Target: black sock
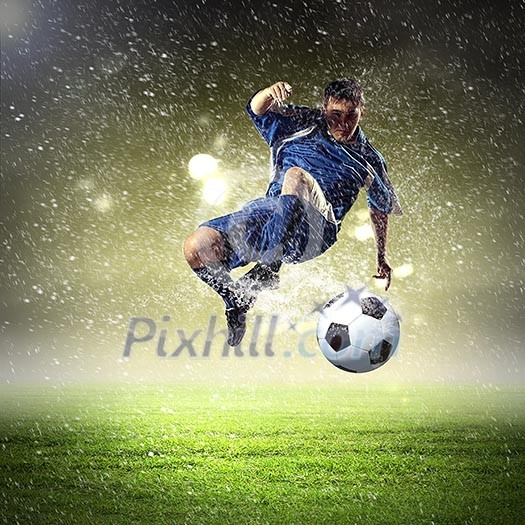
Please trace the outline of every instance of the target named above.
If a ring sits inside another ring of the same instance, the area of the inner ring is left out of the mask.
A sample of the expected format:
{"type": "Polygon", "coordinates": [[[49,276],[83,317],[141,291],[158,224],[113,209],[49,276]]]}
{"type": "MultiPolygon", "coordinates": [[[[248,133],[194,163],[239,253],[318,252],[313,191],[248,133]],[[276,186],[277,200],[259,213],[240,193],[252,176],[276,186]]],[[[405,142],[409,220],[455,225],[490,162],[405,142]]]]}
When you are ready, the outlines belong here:
{"type": "Polygon", "coordinates": [[[266,265],[269,269],[275,273],[278,273],[282,265],[282,261],[276,261],[266,265]]]}
{"type": "Polygon", "coordinates": [[[229,274],[221,263],[213,263],[204,267],[193,270],[199,278],[217,292],[226,304],[226,308],[233,308],[237,306],[235,302],[234,282],[229,274]]]}
{"type": "Polygon", "coordinates": [[[261,270],[266,273],[268,272],[277,273],[278,273],[282,265],[282,261],[274,261],[276,262],[268,263],[258,262],[254,268],[258,268],[256,269],[261,270]]]}

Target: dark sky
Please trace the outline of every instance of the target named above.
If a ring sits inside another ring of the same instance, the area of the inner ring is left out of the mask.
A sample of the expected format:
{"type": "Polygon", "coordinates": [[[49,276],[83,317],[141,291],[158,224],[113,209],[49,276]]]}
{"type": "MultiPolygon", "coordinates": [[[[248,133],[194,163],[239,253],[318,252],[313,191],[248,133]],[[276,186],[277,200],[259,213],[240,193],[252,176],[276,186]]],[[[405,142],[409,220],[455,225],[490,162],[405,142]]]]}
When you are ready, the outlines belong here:
{"type": "MultiPolygon", "coordinates": [[[[243,112],[246,101],[255,90],[282,79],[294,85],[294,102],[315,106],[327,81],[346,75],[360,79],[367,93],[367,113],[362,128],[385,156],[406,212],[404,218],[391,220],[390,255],[395,268],[410,266],[412,274],[396,279],[388,296],[403,315],[401,355],[385,377],[465,378],[475,380],[523,378],[523,160],[523,118],[524,2],[452,1],[428,2],[179,2],[35,2],[1,1],[1,192],[2,264],[0,308],[2,380],[103,376],[120,358],[130,316],[142,315],[158,320],[169,311],[176,326],[190,332],[222,312],[220,303],[190,274],[181,256],[181,241],[201,221],[232,210],[265,192],[269,152],[243,112]],[[229,189],[225,201],[215,205],[203,201],[201,184],[189,177],[187,163],[197,152],[214,155],[229,189]]],[[[283,271],[283,290],[260,301],[260,315],[278,313],[291,323],[306,317],[316,299],[328,299],[347,284],[371,283],[374,255],[372,241],[358,241],[353,230],[367,223],[362,201],[345,221],[340,243],[320,260],[283,271]]],[[[150,347],[145,366],[158,367],[150,347]]],[[[141,376],[132,361],[127,372],[141,376]]],[[[283,349],[289,338],[283,327],[283,349]]]]}

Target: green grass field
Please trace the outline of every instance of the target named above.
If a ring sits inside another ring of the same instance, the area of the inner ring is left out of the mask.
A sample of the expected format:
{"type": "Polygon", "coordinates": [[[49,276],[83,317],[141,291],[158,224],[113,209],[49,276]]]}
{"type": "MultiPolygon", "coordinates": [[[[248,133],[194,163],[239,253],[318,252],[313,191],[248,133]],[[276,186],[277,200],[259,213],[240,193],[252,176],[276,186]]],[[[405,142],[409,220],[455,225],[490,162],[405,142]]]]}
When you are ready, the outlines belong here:
{"type": "Polygon", "coordinates": [[[0,516],[4,523],[203,524],[310,524],[521,523],[525,514],[525,390],[503,390],[468,387],[321,387],[310,386],[198,387],[69,387],[65,388],[5,387],[0,390],[2,411],[0,417],[1,463],[0,516]]]}

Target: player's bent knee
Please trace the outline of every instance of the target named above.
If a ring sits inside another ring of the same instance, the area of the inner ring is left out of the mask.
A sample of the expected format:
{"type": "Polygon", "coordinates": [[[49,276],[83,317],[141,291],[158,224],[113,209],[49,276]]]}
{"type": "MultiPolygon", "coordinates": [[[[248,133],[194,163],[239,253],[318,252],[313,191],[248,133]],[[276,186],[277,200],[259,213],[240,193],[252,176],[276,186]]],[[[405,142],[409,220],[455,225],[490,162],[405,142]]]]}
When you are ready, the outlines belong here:
{"type": "Polygon", "coordinates": [[[291,167],[286,171],[285,176],[285,180],[287,180],[291,182],[298,182],[300,183],[305,181],[308,175],[305,171],[298,167],[291,167]]]}
{"type": "Polygon", "coordinates": [[[203,266],[198,255],[199,252],[198,247],[198,241],[196,237],[196,232],[194,232],[185,239],[183,246],[183,254],[186,260],[191,268],[198,268],[203,266]]]}
{"type": "Polygon", "coordinates": [[[283,184],[283,188],[293,189],[302,188],[308,189],[311,185],[311,181],[312,177],[306,172],[302,169],[297,167],[292,167],[286,171],[283,184]]]}
{"type": "Polygon", "coordinates": [[[223,240],[221,234],[212,228],[204,227],[200,227],[187,237],[183,246],[183,252],[186,259],[191,268],[196,269],[205,266],[210,263],[215,262],[221,259],[223,254],[223,240]]]}

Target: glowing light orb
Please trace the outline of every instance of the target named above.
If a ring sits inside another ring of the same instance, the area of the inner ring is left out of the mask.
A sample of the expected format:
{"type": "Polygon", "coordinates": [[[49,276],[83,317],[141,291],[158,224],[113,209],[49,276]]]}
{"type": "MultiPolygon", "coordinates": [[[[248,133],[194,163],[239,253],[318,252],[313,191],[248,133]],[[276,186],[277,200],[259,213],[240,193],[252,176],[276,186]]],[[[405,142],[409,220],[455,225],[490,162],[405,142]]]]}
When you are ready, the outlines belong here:
{"type": "Polygon", "coordinates": [[[413,273],[413,268],[412,264],[408,263],[393,269],[393,273],[396,278],[403,278],[407,277],[413,273]]]}
{"type": "Polygon", "coordinates": [[[217,173],[218,169],[218,160],[212,156],[208,154],[197,154],[191,158],[188,164],[188,167],[191,177],[197,180],[205,179],[217,173]]]}
{"type": "Polygon", "coordinates": [[[374,237],[374,233],[371,225],[369,224],[368,224],[360,226],[356,226],[354,230],[354,236],[360,241],[365,241],[369,239],[374,237]]]}
{"type": "Polygon", "coordinates": [[[366,209],[361,209],[357,210],[357,217],[359,222],[366,222],[369,220],[370,216],[369,208],[364,208],[366,209]]]}
{"type": "Polygon", "coordinates": [[[111,196],[106,194],[103,194],[95,199],[93,203],[94,207],[100,212],[104,213],[109,211],[113,206],[113,200],[111,196]]]}
{"type": "MultiPolygon", "coordinates": [[[[411,263],[407,263],[401,266],[394,268],[392,273],[394,278],[398,278],[401,279],[405,278],[409,276],[414,272],[413,267],[411,263]]],[[[377,288],[384,288],[387,282],[387,279],[374,279],[374,282],[377,288]]]]}
{"type": "Polygon", "coordinates": [[[373,281],[376,288],[380,288],[384,290],[385,287],[387,283],[387,279],[386,278],[384,279],[375,278],[373,281]]]}
{"type": "Polygon", "coordinates": [[[204,200],[210,204],[215,205],[222,203],[226,195],[228,187],[226,183],[223,179],[219,178],[211,178],[206,180],[203,186],[203,196],[204,200]]]}

